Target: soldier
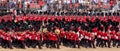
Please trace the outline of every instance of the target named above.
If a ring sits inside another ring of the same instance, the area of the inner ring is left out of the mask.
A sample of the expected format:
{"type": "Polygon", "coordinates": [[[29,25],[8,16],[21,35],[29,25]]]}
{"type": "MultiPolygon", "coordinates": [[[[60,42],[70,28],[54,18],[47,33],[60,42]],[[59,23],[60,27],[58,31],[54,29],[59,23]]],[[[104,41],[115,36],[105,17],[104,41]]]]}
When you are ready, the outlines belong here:
{"type": "Polygon", "coordinates": [[[60,31],[60,35],[59,33],[60,39],[60,46],[62,42],[63,46],[65,45],[65,32],[63,27],[60,31]]]}
{"type": "Polygon", "coordinates": [[[117,48],[119,48],[120,44],[120,34],[118,32],[116,37],[117,41],[117,48]]]}
{"type": "Polygon", "coordinates": [[[101,40],[102,32],[100,31],[97,32],[96,44],[97,48],[99,45],[99,48],[102,42],[101,40]]]}
{"type": "Polygon", "coordinates": [[[41,49],[42,41],[42,37],[39,33],[35,33],[35,39],[36,43],[34,43],[36,48],[37,44],[40,50],[41,49]]]}
{"type": "Polygon", "coordinates": [[[17,34],[16,37],[17,44],[18,48],[22,48],[25,49],[25,45],[24,41],[25,43],[25,38],[26,38],[24,33],[21,33],[21,32],[17,34]]]}
{"type": "Polygon", "coordinates": [[[91,33],[89,33],[88,37],[89,35],[89,41],[88,39],[89,45],[90,47],[95,48],[95,43],[94,45],[95,41],[95,35],[91,33]]]}
{"type": "Polygon", "coordinates": [[[50,38],[51,40],[51,44],[52,46],[50,47],[54,47],[59,49],[60,48],[59,45],[59,41],[60,37],[59,39],[60,30],[58,28],[57,30],[56,28],[55,33],[52,33],[50,38]]]}
{"type": "Polygon", "coordinates": [[[12,46],[12,40],[10,34],[8,34],[4,32],[2,36],[1,35],[2,39],[2,43],[1,43],[3,48],[8,48],[13,49],[12,46]]]}
{"type": "Polygon", "coordinates": [[[71,33],[70,38],[70,47],[75,48],[76,46],[75,41],[74,37],[75,38],[74,36],[75,32],[73,31],[69,31],[71,32],[70,35],[71,33]]]}
{"type": "Polygon", "coordinates": [[[45,43],[46,45],[46,47],[49,48],[49,39],[48,32],[47,28],[45,28],[43,29],[42,40],[42,47],[45,43]]]}
{"type": "Polygon", "coordinates": [[[67,46],[71,47],[72,45],[71,40],[71,36],[72,36],[70,31],[69,31],[65,33],[66,35],[66,46],[67,46]]]}
{"type": "Polygon", "coordinates": [[[81,46],[84,46],[84,31],[79,28],[78,29],[78,33],[79,31],[80,38],[79,38],[81,46]]]}
{"type": "Polygon", "coordinates": [[[116,35],[116,31],[114,30],[110,32],[111,40],[112,43],[113,41],[112,46],[115,47],[117,42],[117,41],[115,37],[116,35]]]}
{"type": "Polygon", "coordinates": [[[31,32],[31,33],[28,38],[29,38],[30,42],[29,41],[30,45],[29,43],[30,47],[35,48],[36,48],[36,44],[38,43],[35,38],[36,38],[36,31],[35,31],[31,32]]]}
{"type": "Polygon", "coordinates": [[[88,48],[89,46],[89,41],[88,43],[89,39],[89,34],[86,30],[84,33],[85,34],[84,37],[84,41],[85,45],[84,43],[85,48],[88,48]]]}
{"type": "Polygon", "coordinates": [[[110,48],[110,40],[109,40],[109,37],[108,35],[107,32],[105,32],[103,33],[103,37],[104,37],[103,40],[104,41],[102,47],[104,46],[110,48]],[[106,45],[106,44],[108,44],[106,45]],[[107,45],[109,45],[107,46],[107,45]]]}
{"type": "Polygon", "coordinates": [[[26,36],[25,34],[26,38],[25,42],[27,47],[30,48],[31,46],[31,42],[32,44],[31,39],[34,39],[36,37],[32,37],[32,32],[28,31],[25,32],[26,36]]]}
{"type": "Polygon", "coordinates": [[[79,32],[77,35],[77,32],[75,32],[73,38],[73,40],[74,44],[73,42],[74,46],[73,47],[75,48],[77,44],[78,48],[80,48],[80,43],[79,36],[79,32]]]}

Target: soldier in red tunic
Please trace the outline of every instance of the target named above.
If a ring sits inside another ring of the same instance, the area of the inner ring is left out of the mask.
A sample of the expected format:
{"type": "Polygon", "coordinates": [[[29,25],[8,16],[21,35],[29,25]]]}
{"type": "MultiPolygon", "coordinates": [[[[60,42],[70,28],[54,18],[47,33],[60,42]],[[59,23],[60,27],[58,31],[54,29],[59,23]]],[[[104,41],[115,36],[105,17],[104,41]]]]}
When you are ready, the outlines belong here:
{"type": "MultiPolygon", "coordinates": [[[[30,48],[31,46],[31,39],[32,35],[31,37],[32,33],[33,32],[27,31],[25,34],[26,39],[25,42],[27,47],[30,48]]],[[[33,39],[33,38],[32,37],[32,39],[33,39]]]]}
{"type": "Polygon", "coordinates": [[[75,39],[74,35],[75,33],[76,32],[72,31],[71,31],[70,35],[71,33],[70,40],[70,47],[75,48],[76,46],[75,47],[76,43],[75,45],[75,39]]]}
{"type": "Polygon", "coordinates": [[[29,43],[30,47],[35,48],[36,48],[36,46],[37,42],[35,38],[36,38],[36,31],[32,31],[32,34],[28,35],[30,36],[28,37],[30,42],[29,41],[30,45],[29,43]]]}
{"type": "Polygon", "coordinates": [[[79,49],[80,47],[80,45],[79,34],[78,35],[76,31],[74,34],[73,32],[73,48],[76,48],[76,44],[77,45],[79,49]]]}
{"type": "Polygon", "coordinates": [[[109,37],[107,32],[103,32],[102,38],[103,42],[102,47],[105,47],[103,46],[108,47],[110,48],[110,42],[109,37]]]}
{"type": "Polygon", "coordinates": [[[42,47],[45,43],[46,45],[46,47],[49,48],[49,39],[50,35],[49,37],[50,32],[48,32],[47,28],[45,28],[43,29],[42,38],[42,47]]]}
{"type": "Polygon", "coordinates": [[[117,38],[117,48],[119,48],[120,46],[120,33],[117,33],[116,40],[117,38]]]}
{"type": "Polygon", "coordinates": [[[40,50],[41,48],[42,42],[42,38],[41,34],[37,33],[35,39],[37,42],[36,46],[37,44],[40,50]]]}
{"type": "Polygon", "coordinates": [[[26,32],[25,35],[26,33],[26,38],[27,38],[25,42],[26,42],[26,45],[29,49],[29,47],[36,48],[37,45],[39,49],[41,49],[42,39],[41,35],[37,32],[35,31],[31,31],[33,32],[26,32]]]}
{"type": "Polygon", "coordinates": [[[114,30],[110,32],[111,41],[112,43],[113,41],[112,46],[115,47],[117,42],[116,38],[115,38],[117,33],[116,32],[115,30],[114,30]]]}
{"type": "Polygon", "coordinates": [[[6,33],[3,33],[2,37],[1,35],[2,39],[2,43],[1,43],[3,48],[8,48],[12,49],[12,40],[10,34],[6,33]]]}
{"type": "Polygon", "coordinates": [[[95,41],[95,35],[89,32],[88,34],[89,40],[88,39],[89,45],[89,47],[94,48],[95,48],[95,43],[94,45],[95,41]]]}
{"type": "MultiPolygon", "coordinates": [[[[56,29],[54,34],[54,32],[51,32],[49,36],[50,44],[50,48],[54,47],[52,48],[58,48],[59,50],[60,46],[59,48],[60,43],[59,45],[59,39],[57,31],[58,32],[56,29]]],[[[60,33],[60,32],[59,31],[59,33],[60,33]]]]}
{"type": "Polygon", "coordinates": [[[60,45],[62,42],[64,47],[65,43],[65,33],[64,29],[61,29],[60,32],[59,37],[60,35],[60,45]]]}
{"type": "Polygon", "coordinates": [[[102,34],[102,32],[100,31],[97,32],[96,44],[97,48],[99,45],[99,48],[102,42],[102,38],[101,40],[102,34]]]}
{"type": "Polygon", "coordinates": [[[72,46],[71,39],[71,35],[72,37],[71,31],[67,31],[69,32],[66,32],[66,42],[67,46],[71,47],[72,46]]]}
{"type": "Polygon", "coordinates": [[[89,43],[88,42],[89,38],[88,33],[87,31],[84,31],[84,33],[82,33],[84,37],[82,40],[82,43],[83,47],[87,48],[88,46],[89,48],[89,43]]]}
{"type": "Polygon", "coordinates": [[[25,49],[25,43],[24,43],[26,38],[24,33],[20,33],[22,32],[18,33],[16,37],[18,44],[17,43],[18,47],[18,48],[22,48],[25,49]]]}

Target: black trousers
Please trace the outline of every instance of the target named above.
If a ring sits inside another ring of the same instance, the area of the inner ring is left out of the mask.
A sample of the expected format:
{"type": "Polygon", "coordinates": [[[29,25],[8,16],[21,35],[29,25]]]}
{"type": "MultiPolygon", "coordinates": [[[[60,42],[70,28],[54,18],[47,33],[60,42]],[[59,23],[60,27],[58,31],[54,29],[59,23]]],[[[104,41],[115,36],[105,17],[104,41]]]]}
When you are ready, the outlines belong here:
{"type": "Polygon", "coordinates": [[[64,38],[62,36],[60,39],[60,45],[63,44],[64,46],[64,38]]]}
{"type": "Polygon", "coordinates": [[[117,43],[117,41],[118,40],[114,39],[109,40],[111,41],[113,47],[115,47],[117,43]]]}
{"type": "Polygon", "coordinates": [[[72,40],[68,39],[67,38],[65,42],[67,47],[72,47],[73,43],[72,45],[72,40]]]}
{"type": "Polygon", "coordinates": [[[83,40],[82,38],[80,42],[81,46],[82,46],[86,48],[89,46],[88,41],[88,40],[83,38],[83,40]]]}
{"type": "Polygon", "coordinates": [[[60,46],[59,48],[60,42],[58,41],[54,41],[50,40],[50,48],[58,48],[59,50],[60,46]]]}
{"type": "Polygon", "coordinates": [[[21,48],[25,49],[25,45],[24,41],[18,40],[18,47],[21,48]]]}
{"type": "Polygon", "coordinates": [[[30,48],[32,41],[28,38],[26,38],[25,43],[28,48],[30,48]]]}
{"type": "Polygon", "coordinates": [[[76,44],[77,45],[79,49],[80,47],[80,41],[78,40],[79,41],[74,41],[73,39],[73,43],[71,44],[73,44],[73,48],[76,48],[76,44]]]}
{"type": "Polygon", "coordinates": [[[43,40],[42,43],[42,47],[45,43],[46,45],[46,47],[49,48],[50,42],[50,40],[43,40]]]}
{"type": "Polygon", "coordinates": [[[31,44],[32,48],[36,48],[37,45],[40,50],[41,48],[41,46],[42,42],[40,41],[34,40],[30,40],[33,42],[31,44]]]}
{"type": "Polygon", "coordinates": [[[96,40],[88,40],[89,47],[91,48],[95,48],[95,43],[94,45],[95,41],[96,40]]]}
{"type": "Polygon", "coordinates": [[[17,48],[21,48],[25,49],[25,42],[20,40],[14,39],[13,38],[12,45],[17,48]]]}
{"type": "Polygon", "coordinates": [[[31,41],[28,37],[25,41],[25,43],[28,48],[33,47],[31,48],[35,48],[35,45],[36,41],[32,40],[31,41]]]}
{"type": "Polygon", "coordinates": [[[100,47],[102,43],[102,39],[98,38],[96,38],[96,46],[98,47],[99,46],[100,47]]]}
{"type": "Polygon", "coordinates": [[[110,40],[102,40],[102,46],[100,47],[109,47],[110,49],[110,40]]]}
{"type": "Polygon", "coordinates": [[[2,40],[2,43],[1,44],[3,48],[8,48],[12,49],[12,45],[11,41],[6,40],[2,40]]]}
{"type": "Polygon", "coordinates": [[[116,40],[117,44],[117,48],[119,48],[120,46],[120,40],[116,40]]]}
{"type": "Polygon", "coordinates": [[[64,41],[63,44],[64,46],[68,46],[68,41],[65,37],[63,40],[64,41]]]}

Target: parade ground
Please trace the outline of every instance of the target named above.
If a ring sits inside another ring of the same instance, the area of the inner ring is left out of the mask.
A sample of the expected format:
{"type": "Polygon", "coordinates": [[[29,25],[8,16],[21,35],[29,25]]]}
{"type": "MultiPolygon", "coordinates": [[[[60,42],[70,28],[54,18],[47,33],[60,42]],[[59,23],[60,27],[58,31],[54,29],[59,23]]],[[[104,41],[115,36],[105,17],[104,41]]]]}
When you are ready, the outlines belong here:
{"type": "Polygon", "coordinates": [[[106,47],[102,48],[95,48],[97,49],[91,48],[82,48],[84,47],[78,48],[73,48],[61,46],[61,48],[60,49],[50,48],[52,49],[48,48],[43,47],[42,49],[34,48],[36,49],[31,48],[21,49],[15,49],[17,48],[12,49],[8,49],[0,48],[0,51],[120,51],[120,48],[115,48],[117,47],[111,48],[104,48],[106,47]]]}

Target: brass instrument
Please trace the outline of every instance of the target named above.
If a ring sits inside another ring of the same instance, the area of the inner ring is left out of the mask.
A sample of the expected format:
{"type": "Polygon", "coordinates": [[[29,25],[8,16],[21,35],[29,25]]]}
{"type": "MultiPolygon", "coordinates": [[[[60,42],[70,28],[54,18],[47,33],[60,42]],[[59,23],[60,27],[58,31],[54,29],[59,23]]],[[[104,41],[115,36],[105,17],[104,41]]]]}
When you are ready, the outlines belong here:
{"type": "Polygon", "coordinates": [[[60,34],[60,30],[58,29],[56,29],[55,32],[55,34],[60,34]]]}

